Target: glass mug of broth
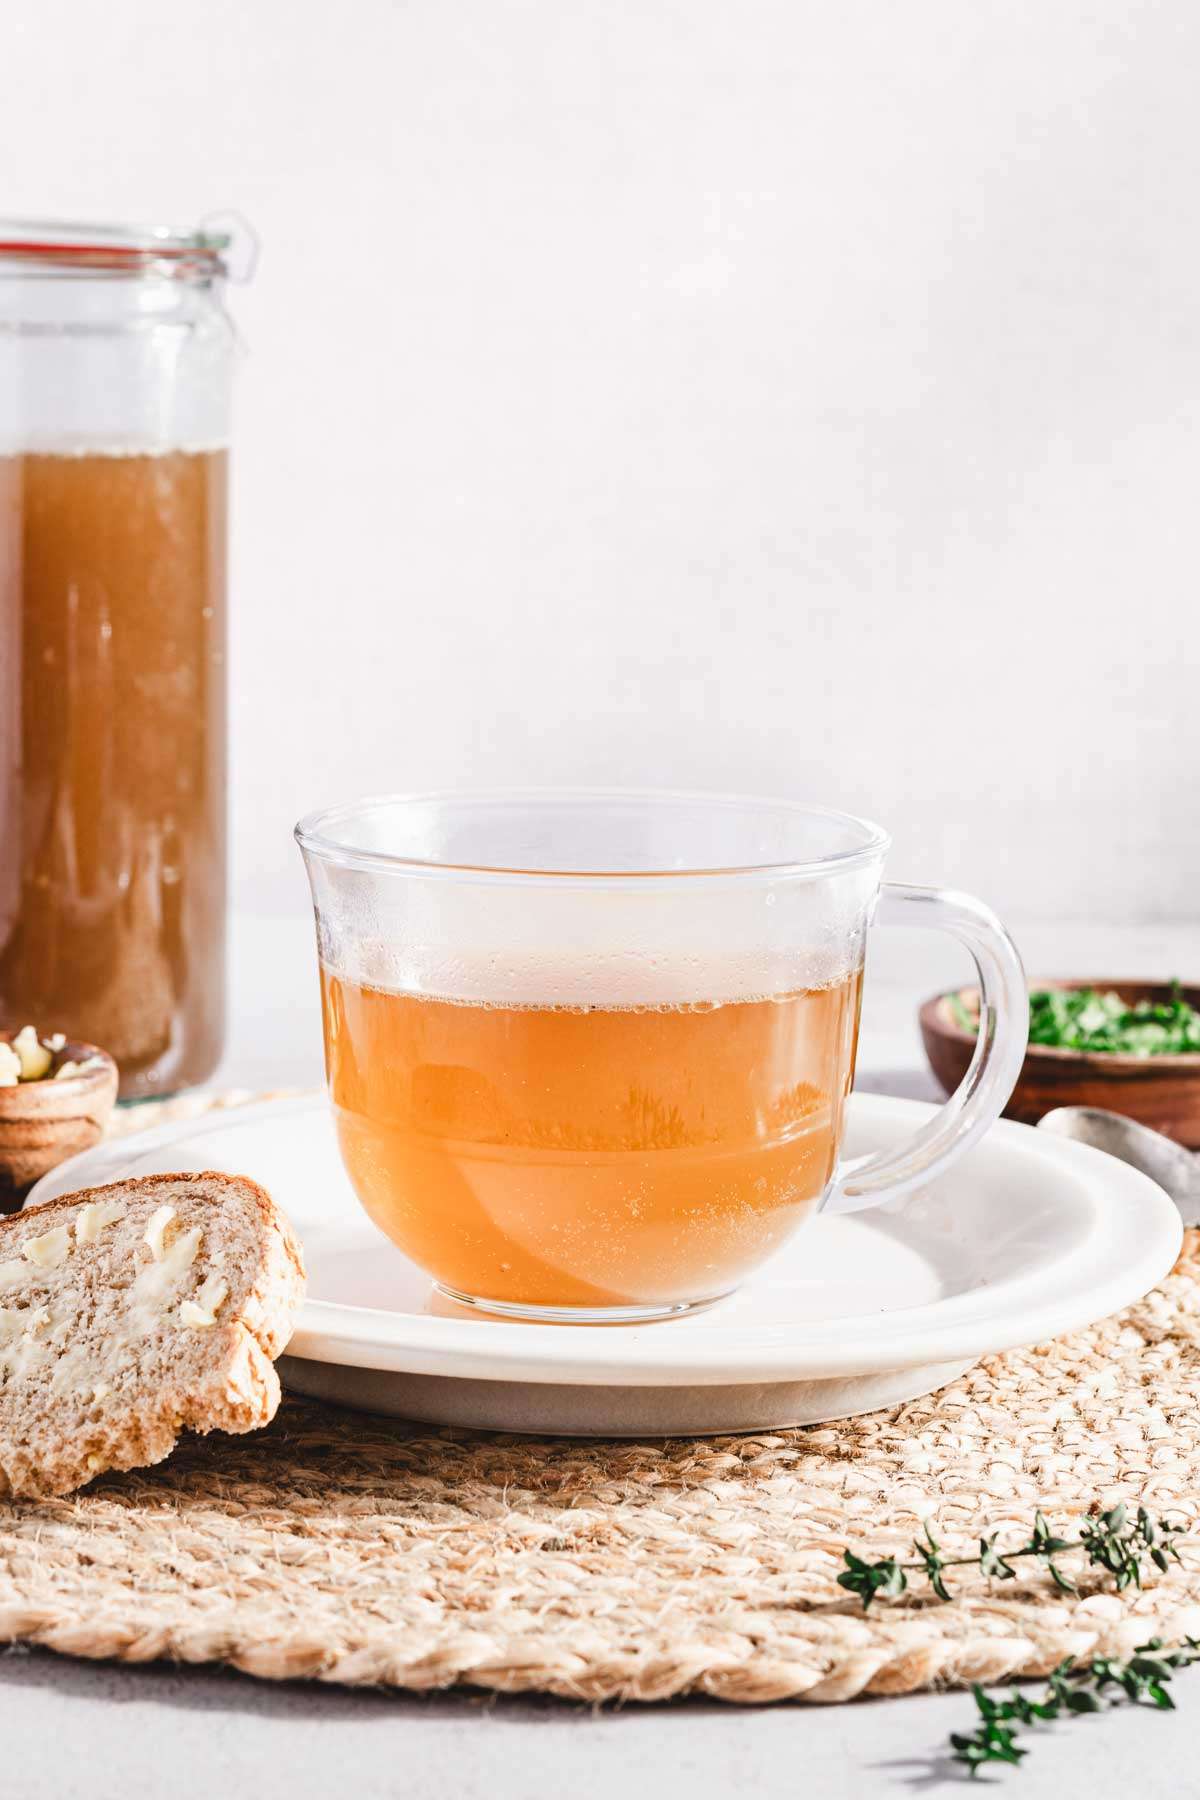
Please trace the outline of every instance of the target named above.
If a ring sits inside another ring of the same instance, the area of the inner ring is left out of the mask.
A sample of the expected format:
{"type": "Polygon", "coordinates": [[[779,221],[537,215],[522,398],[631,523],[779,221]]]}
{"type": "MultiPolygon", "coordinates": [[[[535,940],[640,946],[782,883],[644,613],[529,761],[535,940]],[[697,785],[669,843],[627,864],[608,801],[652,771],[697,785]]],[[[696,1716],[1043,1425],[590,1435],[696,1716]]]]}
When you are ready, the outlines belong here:
{"type": "Polygon", "coordinates": [[[730,1293],[816,1211],[856,1211],[922,1185],[970,1147],[1002,1111],[1024,1057],[1028,1015],[1023,968],[1009,936],[986,906],[961,893],[880,883],[887,834],[849,815],[784,801],[650,792],[537,791],[371,798],[308,816],[297,827],[316,913],[327,1076],[342,1158],[367,1214],[452,1300],[499,1316],[576,1323],[652,1320],[686,1312],[730,1293]],[[853,1082],[866,931],[870,922],[943,928],[967,945],[978,967],[982,1001],[978,1049],[960,1089],[911,1140],[849,1165],[839,1159],[846,1098],[853,1082]]]}

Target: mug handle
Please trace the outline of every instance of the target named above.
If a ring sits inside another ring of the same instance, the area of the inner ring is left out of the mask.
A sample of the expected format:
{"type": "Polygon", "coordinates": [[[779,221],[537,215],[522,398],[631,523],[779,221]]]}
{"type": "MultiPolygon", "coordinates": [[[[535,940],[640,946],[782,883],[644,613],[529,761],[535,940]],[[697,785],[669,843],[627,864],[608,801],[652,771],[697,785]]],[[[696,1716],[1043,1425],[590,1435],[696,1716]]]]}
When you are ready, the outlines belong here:
{"type": "Polygon", "coordinates": [[[822,1210],[840,1214],[856,1212],[913,1190],[944,1170],[971,1147],[996,1120],[1013,1090],[1027,1047],[1029,1010],[1025,974],[1016,946],[995,914],[975,897],[956,891],[888,883],[881,886],[873,924],[947,930],[969,949],[978,971],[981,1001],[978,1040],[969,1067],[955,1092],[923,1128],[898,1146],[838,1168],[822,1210]]]}

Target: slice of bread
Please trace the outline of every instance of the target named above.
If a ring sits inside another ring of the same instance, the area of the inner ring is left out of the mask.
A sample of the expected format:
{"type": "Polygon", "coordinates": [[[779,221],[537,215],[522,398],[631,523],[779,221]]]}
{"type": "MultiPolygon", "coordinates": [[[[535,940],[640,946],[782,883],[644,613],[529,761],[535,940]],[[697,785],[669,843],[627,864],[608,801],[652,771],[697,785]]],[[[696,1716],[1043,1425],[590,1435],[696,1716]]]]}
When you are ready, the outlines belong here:
{"type": "Polygon", "coordinates": [[[107,1470],[126,1470],[159,1462],[170,1454],[182,1430],[245,1432],[267,1424],[277,1409],[281,1392],[273,1361],[285,1348],[305,1287],[301,1249],[288,1223],[264,1190],[248,1179],[212,1172],[188,1175],[154,1175],[69,1194],[0,1221],[0,1494],[31,1496],[67,1493],[107,1470]]]}

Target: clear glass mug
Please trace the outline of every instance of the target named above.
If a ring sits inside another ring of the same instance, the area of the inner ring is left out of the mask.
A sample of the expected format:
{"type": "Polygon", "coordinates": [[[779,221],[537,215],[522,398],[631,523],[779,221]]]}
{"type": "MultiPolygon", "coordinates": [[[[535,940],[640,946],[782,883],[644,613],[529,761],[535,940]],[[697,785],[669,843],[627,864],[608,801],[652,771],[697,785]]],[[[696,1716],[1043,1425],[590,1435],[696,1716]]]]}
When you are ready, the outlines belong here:
{"type": "Polygon", "coordinates": [[[644,1321],[685,1312],[725,1296],[815,1212],[861,1210],[926,1182],[968,1149],[1002,1111],[1024,1057],[1028,1017],[1024,975],[1014,943],[986,906],[962,893],[881,883],[887,834],[848,815],[778,800],[662,793],[537,790],[367,799],[308,816],[295,828],[314,895],[328,1077],[342,1156],[357,1194],[374,1222],[455,1301],[508,1317],[565,1322],[644,1321]],[[977,965],[983,1005],[977,1050],[961,1087],[911,1140],[862,1161],[840,1161],[844,1105],[853,1077],[866,932],[870,922],[945,929],[967,946],[977,965]]]}

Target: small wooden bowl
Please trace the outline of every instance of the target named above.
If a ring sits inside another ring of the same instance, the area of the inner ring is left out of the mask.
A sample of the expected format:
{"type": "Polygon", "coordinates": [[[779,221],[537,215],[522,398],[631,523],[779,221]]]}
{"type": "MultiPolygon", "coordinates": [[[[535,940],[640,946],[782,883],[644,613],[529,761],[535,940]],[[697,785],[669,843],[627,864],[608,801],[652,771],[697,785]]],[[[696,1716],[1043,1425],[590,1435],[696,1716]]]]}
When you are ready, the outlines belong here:
{"type": "MultiPolygon", "coordinates": [[[[1099,1107],[1126,1115],[1167,1135],[1190,1149],[1200,1149],[1200,1053],[1139,1057],[1030,1045],[1012,1097],[1004,1110],[1007,1117],[1033,1124],[1054,1107],[1075,1105],[1099,1107]]],[[[976,1036],[957,1023],[949,1005],[954,995],[944,993],[927,1001],[920,1009],[919,1022],[926,1055],[934,1074],[948,1093],[956,1087],[965,1072],[975,1048],[976,1036]]],[[[1030,988],[1072,991],[1088,988],[1115,992],[1129,1003],[1144,1000],[1168,1002],[1174,993],[1171,984],[1102,979],[1030,982],[1030,988]]],[[[970,1011],[978,1005],[978,989],[960,989],[957,996],[970,1011]]],[[[1200,1009],[1200,988],[1183,986],[1180,994],[1192,1007],[1200,1009]]]]}
{"type": "MultiPolygon", "coordinates": [[[[43,1079],[0,1088],[0,1211],[12,1211],[35,1181],[69,1157],[94,1145],[102,1136],[117,1096],[118,1068],[111,1055],[96,1046],[72,1040],[55,1054],[50,1073],[43,1079]],[[68,1061],[81,1062],[92,1058],[92,1066],[58,1081],[52,1072],[68,1061]]],[[[11,1041],[17,1032],[0,1030],[0,1040],[11,1041]]]]}

